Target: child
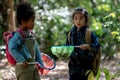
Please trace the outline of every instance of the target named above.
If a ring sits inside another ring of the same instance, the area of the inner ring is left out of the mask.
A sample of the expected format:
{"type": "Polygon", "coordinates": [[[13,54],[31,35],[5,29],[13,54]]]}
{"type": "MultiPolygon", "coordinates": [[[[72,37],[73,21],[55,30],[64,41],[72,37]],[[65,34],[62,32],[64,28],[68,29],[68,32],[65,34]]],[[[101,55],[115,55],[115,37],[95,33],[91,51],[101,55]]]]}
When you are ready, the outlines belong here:
{"type": "Polygon", "coordinates": [[[78,9],[75,9],[72,15],[74,25],[73,27],[68,34],[67,40],[66,41],[66,45],[69,46],[69,45],[76,46],[81,46],[78,48],[74,48],[74,50],[71,55],[70,58],[68,66],[69,68],[69,80],[88,80],[88,76],[90,72],[87,71],[91,71],[92,65],[92,58],[89,56],[87,56],[88,50],[92,49],[96,50],[99,49],[100,45],[99,45],[97,36],[92,32],[91,33],[91,44],[87,44],[85,39],[85,35],[86,31],[89,26],[88,25],[88,13],[85,9],[81,8],[76,8],[78,9]],[[69,38],[69,34],[70,36],[70,41],[69,38]]]}
{"type": "Polygon", "coordinates": [[[16,63],[15,67],[15,71],[17,79],[18,80],[40,80],[40,76],[36,67],[35,64],[27,64],[30,62],[37,62],[43,65],[40,55],[41,54],[39,50],[38,45],[36,41],[35,37],[32,31],[32,30],[34,27],[35,14],[34,10],[31,6],[30,3],[26,2],[22,2],[17,5],[17,9],[16,14],[17,22],[19,25],[19,30],[21,30],[21,33],[17,31],[15,32],[13,37],[10,40],[8,46],[9,46],[9,50],[15,59],[17,63],[16,63]],[[20,63],[22,64],[19,64],[20,63]]]}

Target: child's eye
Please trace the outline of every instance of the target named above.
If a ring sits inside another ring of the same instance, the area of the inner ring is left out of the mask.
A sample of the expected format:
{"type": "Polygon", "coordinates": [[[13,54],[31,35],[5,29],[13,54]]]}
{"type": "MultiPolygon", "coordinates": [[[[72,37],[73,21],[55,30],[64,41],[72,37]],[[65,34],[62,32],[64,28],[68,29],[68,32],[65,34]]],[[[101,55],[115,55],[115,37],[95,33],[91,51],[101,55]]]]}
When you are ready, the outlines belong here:
{"type": "Polygon", "coordinates": [[[78,20],[78,18],[75,18],[75,20],[78,20]]]}
{"type": "Polygon", "coordinates": [[[82,20],[84,18],[81,17],[78,19],[82,20]]]}

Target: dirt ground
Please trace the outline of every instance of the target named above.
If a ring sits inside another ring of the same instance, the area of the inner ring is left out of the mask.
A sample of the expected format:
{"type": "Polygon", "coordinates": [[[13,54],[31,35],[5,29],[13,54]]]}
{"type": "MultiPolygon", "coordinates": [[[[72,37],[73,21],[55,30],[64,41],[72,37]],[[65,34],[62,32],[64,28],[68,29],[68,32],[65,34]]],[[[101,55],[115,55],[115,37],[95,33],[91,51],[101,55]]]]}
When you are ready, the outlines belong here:
{"type": "MultiPolygon", "coordinates": [[[[68,75],[68,68],[67,64],[68,66],[68,61],[58,59],[60,60],[56,61],[56,68],[48,73],[47,75],[41,75],[41,80],[68,80],[69,76],[68,75]]],[[[101,71],[101,75],[99,80],[106,80],[105,77],[105,75],[103,71],[103,68],[107,68],[110,72],[111,77],[113,75],[115,75],[113,74],[119,71],[120,72],[120,57],[118,58],[113,59],[111,60],[101,60],[101,65],[100,67],[101,71]]],[[[0,80],[17,80],[15,79],[14,68],[7,64],[7,60],[6,59],[2,59],[0,62],[0,80]]],[[[117,77],[117,78],[111,80],[120,80],[120,73],[119,74],[117,77]]]]}

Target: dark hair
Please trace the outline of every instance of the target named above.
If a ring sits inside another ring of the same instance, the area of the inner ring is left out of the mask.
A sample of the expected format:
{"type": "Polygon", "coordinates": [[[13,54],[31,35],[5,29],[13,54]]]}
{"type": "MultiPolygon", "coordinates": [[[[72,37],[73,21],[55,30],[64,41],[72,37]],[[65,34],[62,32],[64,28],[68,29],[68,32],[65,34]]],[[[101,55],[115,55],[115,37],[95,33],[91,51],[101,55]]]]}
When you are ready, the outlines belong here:
{"type": "Polygon", "coordinates": [[[26,2],[20,2],[17,6],[16,15],[17,23],[20,24],[21,24],[21,22],[22,20],[27,21],[34,15],[35,15],[34,9],[32,8],[30,3],[26,2]]]}
{"type": "Polygon", "coordinates": [[[76,8],[74,11],[72,15],[72,19],[74,19],[75,14],[79,13],[83,13],[85,18],[86,23],[88,23],[88,18],[89,20],[88,13],[84,8],[79,7],[80,8],[76,8]]]}

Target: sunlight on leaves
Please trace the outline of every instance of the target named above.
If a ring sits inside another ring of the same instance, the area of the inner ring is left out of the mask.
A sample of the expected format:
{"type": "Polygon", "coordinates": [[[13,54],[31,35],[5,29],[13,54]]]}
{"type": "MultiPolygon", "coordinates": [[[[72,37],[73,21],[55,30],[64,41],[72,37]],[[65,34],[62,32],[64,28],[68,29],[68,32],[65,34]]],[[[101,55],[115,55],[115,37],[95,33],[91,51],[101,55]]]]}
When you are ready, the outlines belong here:
{"type": "Polygon", "coordinates": [[[119,35],[119,32],[115,31],[112,31],[111,34],[114,35],[119,35]]]}
{"type": "Polygon", "coordinates": [[[102,24],[99,22],[94,18],[93,19],[93,24],[91,25],[91,29],[94,31],[96,31],[96,34],[100,36],[102,36],[103,33],[102,28],[102,24]]]}
{"type": "Polygon", "coordinates": [[[113,11],[113,13],[108,14],[110,15],[105,16],[105,19],[110,17],[115,18],[116,16],[116,15],[113,11]]]}
{"type": "Polygon", "coordinates": [[[119,43],[120,41],[120,36],[117,36],[116,38],[118,41],[119,43]]]}
{"type": "Polygon", "coordinates": [[[108,4],[102,4],[98,6],[97,5],[98,10],[103,10],[107,12],[108,12],[112,9],[110,9],[110,5],[108,4]]]}

